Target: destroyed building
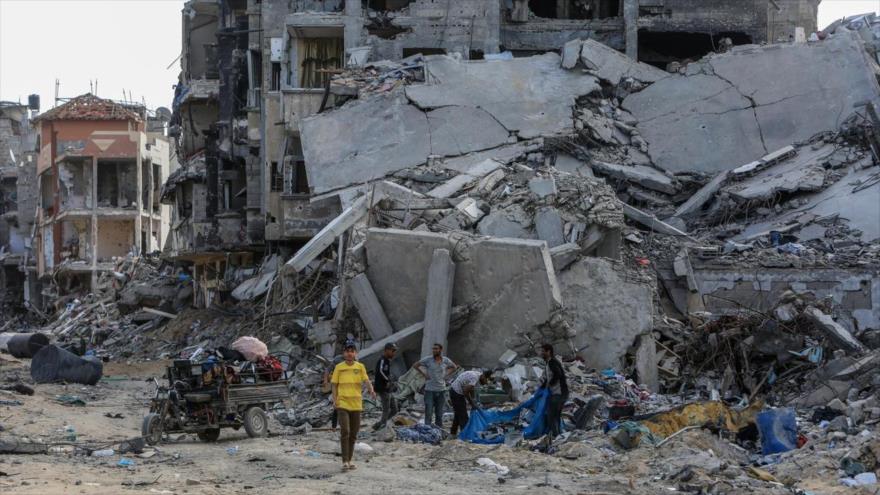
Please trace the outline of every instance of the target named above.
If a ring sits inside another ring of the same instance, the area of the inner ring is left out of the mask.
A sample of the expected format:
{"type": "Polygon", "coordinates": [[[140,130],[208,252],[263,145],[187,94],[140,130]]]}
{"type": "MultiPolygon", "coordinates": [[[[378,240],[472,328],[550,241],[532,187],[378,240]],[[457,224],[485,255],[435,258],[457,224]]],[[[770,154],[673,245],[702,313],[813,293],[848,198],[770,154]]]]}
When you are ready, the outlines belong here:
{"type": "Polygon", "coordinates": [[[112,273],[116,261],[131,253],[160,251],[168,232],[170,208],[159,203],[160,188],[171,171],[170,148],[164,133],[164,126],[148,123],[147,113],[142,105],[126,105],[88,94],[70,99],[32,119],[37,131],[36,181],[38,192],[34,241],[37,275],[53,281],[42,293],[43,298],[34,302],[39,308],[70,292],[98,290],[99,275],[112,273]]]}
{"type": "Polygon", "coordinates": [[[32,95],[28,104],[9,102],[0,102],[0,216],[0,250],[3,267],[1,286],[4,290],[3,302],[21,306],[28,295],[36,290],[33,264],[27,262],[30,251],[36,201],[36,134],[31,124],[31,119],[39,110],[39,96],[32,95]]]}
{"type": "MultiPolygon", "coordinates": [[[[222,282],[226,274],[248,270],[265,251],[290,255],[338,214],[343,206],[337,195],[322,196],[306,171],[305,144],[301,131],[301,120],[355,97],[341,85],[328,92],[332,77],[346,67],[381,60],[400,60],[416,54],[458,54],[465,59],[518,57],[557,51],[572,39],[592,38],[663,68],[670,62],[698,58],[722,46],[794,39],[795,33],[815,31],[817,0],[791,0],[768,2],[694,2],[675,0],[450,1],[445,4],[423,0],[299,0],[292,2],[262,2],[251,0],[194,0],[184,4],[181,75],[174,96],[172,129],[182,167],[165,185],[161,200],[174,207],[169,251],[178,259],[192,264],[197,285],[196,302],[200,307],[217,292],[228,293],[233,288],[222,282]]],[[[472,143],[475,150],[485,143],[472,143]]]]}

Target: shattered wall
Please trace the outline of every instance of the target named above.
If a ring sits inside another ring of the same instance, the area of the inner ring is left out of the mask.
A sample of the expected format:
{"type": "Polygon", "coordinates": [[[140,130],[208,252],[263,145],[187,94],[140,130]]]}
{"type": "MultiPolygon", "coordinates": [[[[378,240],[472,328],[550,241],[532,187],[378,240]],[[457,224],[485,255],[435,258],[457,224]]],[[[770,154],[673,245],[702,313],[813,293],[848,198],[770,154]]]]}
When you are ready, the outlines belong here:
{"type": "Polygon", "coordinates": [[[784,293],[789,290],[799,294],[813,294],[817,300],[831,299],[836,309],[838,320],[855,333],[869,329],[880,330],[880,272],[876,269],[850,269],[820,268],[808,270],[789,269],[733,270],[718,268],[696,268],[695,273],[708,310],[717,313],[735,312],[747,307],[757,311],[767,312],[778,306],[784,293]]]}
{"type": "Polygon", "coordinates": [[[589,367],[599,369],[612,368],[621,370],[621,360],[638,336],[649,332],[653,329],[654,307],[653,303],[656,286],[649,277],[634,277],[626,272],[620,264],[601,258],[582,258],[557,276],[564,299],[564,313],[574,329],[571,344],[589,367]]]}

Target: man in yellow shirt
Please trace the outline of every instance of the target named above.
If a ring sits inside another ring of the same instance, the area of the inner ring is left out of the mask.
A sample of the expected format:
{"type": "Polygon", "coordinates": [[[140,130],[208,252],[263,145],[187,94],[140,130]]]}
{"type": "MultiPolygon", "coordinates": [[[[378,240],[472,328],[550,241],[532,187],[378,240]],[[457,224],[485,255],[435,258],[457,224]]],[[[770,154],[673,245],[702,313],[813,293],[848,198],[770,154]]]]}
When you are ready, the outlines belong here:
{"type": "Polygon", "coordinates": [[[357,354],[357,348],[354,340],[347,340],[344,346],[343,359],[334,369],[331,379],[333,404],[336,410],[340,429],[340,437],[343,466],[343,470],[352,470],[357,468],[352,462],[353,452],[360,426],[360,416],[363,409],[362,397],[364,383],[372,399],[377,397],[369,378],[365,366],[356,360],[357,354]]]}

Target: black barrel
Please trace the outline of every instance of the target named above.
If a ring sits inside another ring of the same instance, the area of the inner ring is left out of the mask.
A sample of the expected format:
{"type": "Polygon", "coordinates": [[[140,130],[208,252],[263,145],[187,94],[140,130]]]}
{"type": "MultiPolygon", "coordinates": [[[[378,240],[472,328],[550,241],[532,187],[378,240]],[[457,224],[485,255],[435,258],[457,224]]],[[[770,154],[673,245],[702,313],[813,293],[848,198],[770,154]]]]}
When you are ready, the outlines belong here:
{"type": "Polygon", "coordinates": [[[42,348],[50,344],[50,340],[46,335],[39,333],[26,333],[13,336],[7,343],[8,352],[14,357],[19,358],[31,358],[42,348]]]}
{"type": "Polygon", "coordinates": [[[102,376],[103,366],[98,359],[82,358],[70,352],[53,345],[47,345],[38,351],[33,357],[31,363],[31,377],[38,383],[49,383],[62,381],[90,385],[96,384],[102,376]]]}

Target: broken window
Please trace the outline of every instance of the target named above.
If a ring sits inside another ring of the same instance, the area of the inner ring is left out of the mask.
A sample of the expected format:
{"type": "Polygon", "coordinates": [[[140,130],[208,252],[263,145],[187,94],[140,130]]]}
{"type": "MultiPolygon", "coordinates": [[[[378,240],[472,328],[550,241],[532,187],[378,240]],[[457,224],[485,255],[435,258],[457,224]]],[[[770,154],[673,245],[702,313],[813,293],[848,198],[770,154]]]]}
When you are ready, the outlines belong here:
{"type": "Polygon", "coordinates": [[[300,159],[295,162],[294,188],[293,192],[296,194],[310,194],[310,189],[307,177],[304,160],[300,159]]]}
{"type": "Polygon", "coordinates": [[[137,200],[137,186],[136,165],[133,161],[106,161],[100,160],[98,164],[98,178],[97,183],[98,207],[118,207],[122,208],[135,207],[137,200]]]}
{"type": "Polygon", "coordinates": [[[621,0],[529,0],[528,5],[534,15],[541,18],[556,19],[572,19],[579,20],[600,19],[620,16],[621,0]]]}
{"type": "Polygon", "coordinates": [[[411,4],[415,0],[364,0],[364,5],[370,9],[375,10],[393,11],[402,9],[411,4]]]}
{"type": "Polygon", "coordinates": [[[270,91],[276,91],[280,90],[281,84],[281,64],[278,62],[272,62],[272,69],[270,85],[270,91]]]}
{"type": "Polygon", "coordinates": [[[323,88],[333,74],[329,71],[343,68],[344,47],[342,38],[298,38],[298,57],[300,61],[299,68],[299,87],[306,88],[323,88]]]}
{"type": "Polygon", "coordinates": [[[409,57],[413,55],[419,54],[426,55],[441,55],[446,54],[446,50],[441,48],[403,48],[402,52],[403,58],[409,57]]]}
{"type": "Polygon", "coordinates": [[[723,40],[729,39],[732,45],[752,44],[752,37],[740,32],[726,32],[715,34],[687,32],[654,32],[642,30],[639,33],[639,60],[666,70],[669,63],[690,60],[697,60],[710,53],[717,51],[727,43],[723,40]]]}
{"type": "Polygon", "coordinates": [[[271,162],[270,167],[271,171],[270,186],[270,192],[280,192],[284,191],[284,176],[280,166],[279,167],[279,162],[271,162]]]}

